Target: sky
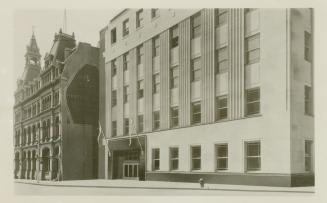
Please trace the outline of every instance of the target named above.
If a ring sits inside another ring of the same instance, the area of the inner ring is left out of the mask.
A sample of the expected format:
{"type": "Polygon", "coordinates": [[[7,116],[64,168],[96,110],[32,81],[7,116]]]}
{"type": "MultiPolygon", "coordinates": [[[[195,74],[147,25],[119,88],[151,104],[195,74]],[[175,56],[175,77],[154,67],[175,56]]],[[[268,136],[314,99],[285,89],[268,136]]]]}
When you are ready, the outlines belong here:
{"type": "MultiPolygon", "coordinates": [[[[33,27],[37,43],[40,50],[40,54],[42,55],[41,64],[43,64],[43,60],[45,53],[50,51],[54,38],[55,33],[59,33],[59,29],[63,27],[64,17],[64,10],[43,10],[15,10],[14,15],[14,70],[13,72],[14,82],[23,75],[25,60],[24,56],[26,52],[26,47],[31,39],[33,27]]],[[[99,40],[99,31],[106,26],[114,15],[121,10],[74,10],[66,9],[67,29],[66,34],[72,34],[74,31],[76,42],[87,42],[96,47],[99,40]]]]}

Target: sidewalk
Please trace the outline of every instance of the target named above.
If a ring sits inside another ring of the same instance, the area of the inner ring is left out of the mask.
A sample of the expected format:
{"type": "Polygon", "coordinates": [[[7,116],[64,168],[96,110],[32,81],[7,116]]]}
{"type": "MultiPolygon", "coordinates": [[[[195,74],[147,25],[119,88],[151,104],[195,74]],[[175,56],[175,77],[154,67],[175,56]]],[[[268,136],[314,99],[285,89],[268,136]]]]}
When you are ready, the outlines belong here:
{"type": "Polygon", "coordinates": [[[259,186],[236,185],[216,184],[205,184],[204,188],[200,188],[200,185],[197,183],[175,182],[153,181],[122,180],[121,179],[117,180],[96,179],[94,180],[84,180],[62,181],[57,181],[59,182],[51,181],[22,180],[16,180],[13,182],[18,183],[29,184],[45,186],[82,187],[108,188],[132,188],[155,189],[172,189],[179,190],[177,189],[188,190],[211,190],[234,191],[243,191],[270,192],[284,192],[307,193],[314,193],[314,187],[281,187],[259,186]]]}

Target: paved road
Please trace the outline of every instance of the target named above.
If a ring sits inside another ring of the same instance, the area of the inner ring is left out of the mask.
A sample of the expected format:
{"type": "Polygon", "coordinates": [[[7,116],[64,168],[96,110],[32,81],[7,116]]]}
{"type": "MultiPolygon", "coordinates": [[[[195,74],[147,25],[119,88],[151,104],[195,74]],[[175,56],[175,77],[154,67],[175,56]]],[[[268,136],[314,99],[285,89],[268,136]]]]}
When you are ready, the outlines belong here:
{"type": "Polygon", "coordinates": [[[299,195],[308,196],[312,196],[315,194],[313,193],[283,192],[275,192],[239,191],[213,190],[203,190],[181,189],[151,189],[129,188],[114,188],[92,187],[78,187],[56,186],[49,186],[35,185],[20,183],[15,183],[15,194],[18,195],[210,195],[272,195],[293,195],[297,196],[299,195]]]}

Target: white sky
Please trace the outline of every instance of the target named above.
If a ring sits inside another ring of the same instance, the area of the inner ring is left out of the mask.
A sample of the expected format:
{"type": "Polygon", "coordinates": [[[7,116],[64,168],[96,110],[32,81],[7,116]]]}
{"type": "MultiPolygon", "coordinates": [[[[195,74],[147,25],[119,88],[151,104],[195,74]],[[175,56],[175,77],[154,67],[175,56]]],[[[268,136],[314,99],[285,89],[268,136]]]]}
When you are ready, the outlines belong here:
{"type": "MultiPolygon", "coordinates": [[[[49,52],[53,42],[54,34],[59,32],[59,29],[63,27],[64,10],[46,10],[16,10],[14,14],[14,68],[13,76],[14,78],[14,83],[20,76],[21,78],[24,69],[25,61],[24,56],[26,52],[26,47],[29,43],[32,33],[32,28],[34,25],[35,34],[40,53],[42,55],[41,64],[43,64],[43,59],[46,52],[49,52]]],[[[89,43],[96,47],[99,39],[99,31],[107,25],[109,21],[120,10],[72,10],[66,9],[67,23],[67,33],[70,34],[74,32],[77,43],[81,41],[89,43]]]]}

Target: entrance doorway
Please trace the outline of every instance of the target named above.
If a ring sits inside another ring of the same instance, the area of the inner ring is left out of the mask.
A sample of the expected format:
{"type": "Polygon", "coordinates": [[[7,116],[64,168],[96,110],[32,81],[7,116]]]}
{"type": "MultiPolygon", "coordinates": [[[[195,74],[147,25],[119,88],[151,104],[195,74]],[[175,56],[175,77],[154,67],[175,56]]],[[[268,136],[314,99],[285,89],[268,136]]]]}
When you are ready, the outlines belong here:
{"type": "Polygon", "coordinates": [[[138,179],[139,175],[139,162],[132,162],[126,161],[128,162],[124,162],[123,167],[123,178],[126,179],[138,179]]]}

